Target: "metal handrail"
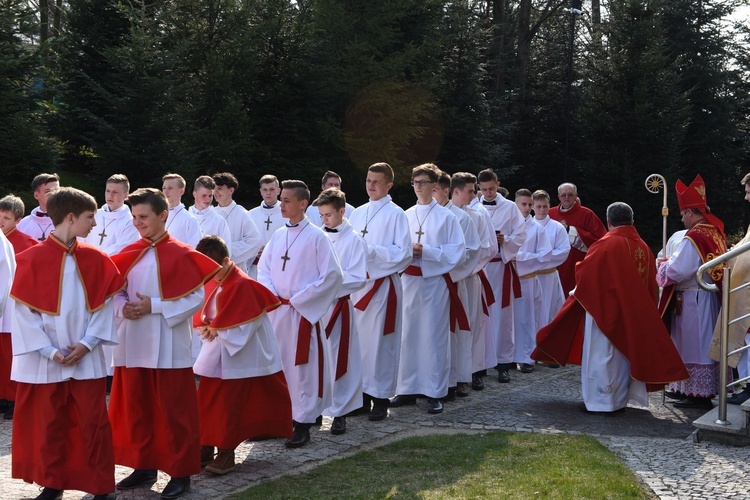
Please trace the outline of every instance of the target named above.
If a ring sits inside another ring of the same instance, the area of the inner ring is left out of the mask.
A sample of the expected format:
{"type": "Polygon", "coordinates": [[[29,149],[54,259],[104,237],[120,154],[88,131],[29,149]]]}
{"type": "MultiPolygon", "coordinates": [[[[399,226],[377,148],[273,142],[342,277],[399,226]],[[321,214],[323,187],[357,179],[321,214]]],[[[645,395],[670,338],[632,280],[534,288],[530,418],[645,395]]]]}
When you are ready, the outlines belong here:
{"type": "MultiPolygon", "coordinates": [[[[730,323],[729,307],[730,303],[730,294],[745,289],[747,283],[730,290],[731,268],[726,266],[723,273],[722,282],[721,312],[720,358],[720,373],[718,417],[715,424],[727,425],[731,424],[727,419],[727,391],[728,387],[741,383],[741,380],[728,385],[727,375],[728,367],[728,331],[730,323]]],[[[712,283],[707,283],[704,278],[710,270],[738,256],[750,251],[750,242],[731,249],[724,254],[701,265],[697,271],[696,278],[698,285],[703,289],[709,292],[719,292],[718,286],[712,283]]],[[[731,352],[733,354],[745,350],[747,346],[731,352]]],[[[740,319],[736,318],[732,323],[740,319]]]]}

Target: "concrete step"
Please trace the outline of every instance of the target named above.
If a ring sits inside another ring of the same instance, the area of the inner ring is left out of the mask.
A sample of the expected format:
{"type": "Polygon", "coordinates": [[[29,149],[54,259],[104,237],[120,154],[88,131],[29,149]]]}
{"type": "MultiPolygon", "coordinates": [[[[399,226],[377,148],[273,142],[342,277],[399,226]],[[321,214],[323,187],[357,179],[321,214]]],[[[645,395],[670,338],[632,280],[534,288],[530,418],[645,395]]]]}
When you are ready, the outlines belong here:
{"type": "Polygon", "coordinates": [[[748,420],[750,417],[750,400],[741,406],[735,405],[727,405],[727,418],[728,424],[717,423],[719,411],[718,406],[714,408],[693,422],[693,426],[697,429],[693,435],[693,440],[697,442],[704,440],[712,441],[735,446],[750,446],[750,433],[748,427],[748,420]]]}

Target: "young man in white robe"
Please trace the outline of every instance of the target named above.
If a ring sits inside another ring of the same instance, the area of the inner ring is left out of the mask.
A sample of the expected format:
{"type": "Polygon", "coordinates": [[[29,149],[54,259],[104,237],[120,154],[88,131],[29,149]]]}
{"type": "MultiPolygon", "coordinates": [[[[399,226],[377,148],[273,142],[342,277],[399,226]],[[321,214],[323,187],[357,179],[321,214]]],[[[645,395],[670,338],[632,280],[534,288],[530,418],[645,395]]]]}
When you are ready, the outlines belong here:
{"type": "Polygon", "coordinates": [[[521,295],[520,282],[514,260],[526,237],[524,218],[515,203],[497,194],[499,184],[496,173],[489,168],[480,172],[478,176],[479,187],[483,195],[481,202],[490,215],[499,250],[487,265],[485,270],[495,298],[494,304],[488,306],[489,315],[486,322],[487,334],[487,364],[491,365],[494,360],[498,373],[498,380],[501,384],[510,382],[509,370],[513,365],[515,355],[514,332],[514,299],[521,295]]]}
{"type": "Polygon", "coordinates": [[[30,236],[40,242],[46,240],[54,228],[53,224],[47,213],[46,204],[48,194],[59,187],[59,176],[55,173],[51,174],[43,173],[34,177],[31,184],[34,198],[38,201],[39,207],[32,210],[30,214],[22,219],[17,225],[18,230],[30,236]]]}
{"type": "Polygon", "coordinates": [[[243,206],[237,204],[233,199],[233,195],[239,187],[238,179],[231,173],[225,172],[212,175],[216,185],[213,195],[218,205],[213,209],[228,223],[231,235],[231,243],[230,256],[232,260],[239,269],[246,273],[262,247],[262,241],[260,232],[243,206]]]}
{"type": "Polygon", "coordinates": [[[99,208],[96,215],[97,230],[91,231],[84,241],[99,248],[110,256],[116,254],[126,246],[141,238],[133,223],[132,216],[130,209],[125,203],[130,189],[129,179],[124,174],[116,174],[109,177],[106,182],[105,193],[105,204],[99,208]]]}
{"type": "Polygon", "coordinates": [[[65,489],[80,490],[93,494],[96,500],[110,499],[115,488],[112,434],[106,403],[106,367],[101,345],[118,343],[112,297],[124,286],[124,280],[109,257],[98,249],[76,239],[86,236],[95,225],[96,201],[90,195],[72,188],[61,188],[51,194],[45,204],[56,230],[49,238],[19,254],[17,271],[11,294],[16,303],[12,334],[14,358],[11,377],[18,382],[12,446],[12,476],[45,487],[37,499],[46,500],[61,499],[65,489]]]}
{"type": "Polygon", "coordinates": [[[159,469],[171,477],[161,494],[164,499],[179,498],[190,489],[190,476],[200,472],[200,441],[197,398],[193,370],[191,319],[203,304],[205,283],[220,270],[220,265],[172,237],[166,229],[169,211],[168,202],[163,193],[153,188],[140,188],[129,196],[134,222],[142,238],[113,256],[113,260],[127,280],[127,287],[115,297],[115,313],[118,320],[119,345],[114,350],[115,373],[110,397],[109,414],[113,429],[115,463],[136,469],[117,484],[118,489],[127,490],[155,483],[159,469]]]}
{"type": "Polygon", "coordinates": [[[310,439],[309,429],[331,402],[330,362],[326,359],[325,340],[321,319],[336,297],[344,276],[330,242],[321,229],[311,223],[304,215],[309,201],[309,190],[303,181],[287,180],[282,183],[281,214],[290,221],[274,233],[264,250],[258,265],[258,281],[279,297],[282,306],[269,314],[280,348],[284,370],[291,396],[294,425],[293,437],[285,443],[288,448],[297,448],[305,445],[310,439]]]}
{"type": "Polygon", "coordinates": [[[473,289],[471,297],[475,299],[479,297],[476,291],[481,289],[479,278],[474,274],[477,263],[480,257],[480,247],[481,243],[476,225],[469,214],[460,206],[456,206],[449,197],[451,190],[451,175],[441,171],[438,176],[438,180],[433,189],[433,197],[442,207],[447,208],[453,213],[461,227],[466,245],[467,258],[450,272],[450,278],[455,285],[463,308],[467,316],[469,329],[456,329],[455,334],[450,335],[451,357],[449,380],[449,391],[447,401],[453,400],[456,396],[465,397],[469,395],[469,383],[472,378],[472,344],[473,338],[472,331],[474,327],[472,313],[473,305],[470,301],[469,287],[473,289]]]}
{"type": "MultiPolygon", "coordinates": [[[[331,171],[327,171],[322,178],[321,188],[321,192],[331,188],[335,188],[341,190],[342,181],[340,176],[335,172],[331,171]]],[[[306,215],[312,223],[319,227],[323,227],[324,223],[316,207],[312,204],[306,209],[306,215]]],[[[346,203],[344,217],[349,219],[354,209],[354,207],[348,203],[346,203]]]]}
{"type": "Polygon", "coordinates": [[[389,398],[395,395],[401,343],[402,318],[401,313],[402,290],[400,273],[405,270],[411,260],[411,244],[408,222],[402,209],[392,202],[389,192],[393,185],[394,173],[390,165],[381,162],[370,165],[365,182],[370,201],[354,210],[350,222],[359,233],[367,245],[367,263],[368,281],[363,289],[352,294],[352,301],[355,305],[354,318],[359,337],[362,354],[363,402],[362,411],[368,412],[370,421],[379,421],[387,418],[389,398]]]}
{"type": "Polygon", "coordinates": [[[323,191],[313,203],[324,223],[323,228],[329,239],[340,263],[344,278],[335,301],[323,318],[327,340],[323,346],[329,350],[328,358],[331,362],[332,390],[332,404],[323,411],[324,415],[333,417],[330,433],[338,435],[346,432],[346,415],[360,408],[362,404],[361,352],[358,334],[353,318],[353,304],[349,295],[364,287],[367,279],[367,245],[344,216],[346,209],[346,197],[338,188],[330,188],[323,191]]]}
{"type": "Polygon", "coordinates": [[[521,373],[531,373],[534,369],[534,362],[531,358],[531,354],[536,346],[535,338],[538,327],[537,314],[542,305],[542,295],[537,273],[544,268],[552,247],[544,229],[539,225],[531,214],[533,201],[531,192],[527,189],[519,189],[515,194],[515,201],[524,218],[524,222],[526,230],[526,239],[516,255],[516,266],[521,284],[522,296],[515,299],[514,310],[514,324],[515,362],[519,365],[521,373]]]}
{"type": "Polygon", "coordinates": [[[403,277],[403,328],[396,397],[391,402],[392,408],[415,403],[418,395],[427,396],[427,412],[433,414],[441,413],[443,409],[442,399],[448,395],[451,356],[450,337],[462,329],[469,330],[468,321],[456,288],[449,275],[454,268],[466,260],[467,253],[463,233],[458,221],[451,211],[440,206],[433,198],[433,188],[438,178],[437,167],[431,164],[416,166],[412,172],[412,182],[418,203],[405,212],[409,224],[413,258],[403,277]]]}
{"type": "Polygon", "coordinates": [[[166,229],[172,237],[195,248],[202,235],[198,222],[181,201],[181,197],[184,195],[186,184],[184,178],[178,174],[168,173],[162,177],[163,184],[162,191],[168,200],[169,206],[168,218],[166,222],[166,229]]]}
{"type": "Polygon", "coordinates": [[[566,260],[571,248],[566,229],[563,225],[549,217],[550,197],[545,190],[537,190],[532,195],[534,216],[538,224],[542,226],[552,246],[552,251],[548,254],[545,266],[537,272],[542,298],[541,306],[537,314],[538,329],[543,327],[550,323],[564,303],[565,298],[557,267],[566,260]]]}
{"type": "Polygon", "coordinates": [[[292,436],[292,417],[291,404],[277,340],[267,314],[281,305],[277,297],[269,290],[242,272],[231,260],[225,243],[217,236],[204,236],[195,249],[221,264],[221,271],[214,277],[210,293],[207,285],[205,304],[199,314],[200,322],[197,333],[204,341],[193,371],[200,376],[198,396],[201,443],[201,464],[208,471],[221,476],[235,469],[235,449],[242,442],[249,439],[292,436]]]}
{"type": "Polygon", "coordinates": [[[216,185],[212,177],[203,175],[197,178],[195,182],[193,191],[194,205],[189,208],[189,212],[198,222],[202,237],[209,235],[214,235],[220,237],[227,245],[231,252],[232,235],[226,220],[216,212],[212,204],[216,185]]]}
{"type": "Polygon", "coordinates": [[[287,220],[281,213],[281,206],[278,200],[280,192],[280,187],[278,179],[272,175],[268,174],[261,177],[260,182],[260,193],[263,200],[259,206],[254,208],[249,211],[250,218],[258,229],[261,236],[261,245],[257,253],[252,262],[248,261],[249,271],[249,275],[253,278],[257,278],[257,265],[264,247],[269,242],[275,231],[282,227],[286,224],[287,220]]]}

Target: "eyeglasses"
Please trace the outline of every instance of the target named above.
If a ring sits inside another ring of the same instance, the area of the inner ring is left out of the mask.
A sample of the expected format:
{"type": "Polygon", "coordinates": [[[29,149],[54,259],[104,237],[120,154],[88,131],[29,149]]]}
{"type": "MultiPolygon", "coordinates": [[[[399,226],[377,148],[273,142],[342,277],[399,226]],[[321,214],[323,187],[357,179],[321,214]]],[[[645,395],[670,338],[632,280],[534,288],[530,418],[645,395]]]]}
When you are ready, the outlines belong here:
{"type": "Polygon", "coordinates": [[[425,180],[412,180],[411,183],[412,186],[424,187],[430,184],[433,184],[433,181],[425,180]]]}

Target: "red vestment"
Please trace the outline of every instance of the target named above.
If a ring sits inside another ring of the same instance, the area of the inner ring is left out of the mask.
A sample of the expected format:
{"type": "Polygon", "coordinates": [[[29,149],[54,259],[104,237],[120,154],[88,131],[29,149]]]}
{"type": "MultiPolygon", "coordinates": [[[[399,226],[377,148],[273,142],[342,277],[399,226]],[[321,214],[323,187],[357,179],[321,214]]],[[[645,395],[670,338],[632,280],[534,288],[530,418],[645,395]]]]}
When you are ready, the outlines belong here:
{"type": "MultiPolygon", "coordinates": [[[[560,206],[552,207],[549,212],[550,218],[562,223],[566,227],[574,226],[584,244],[588,247],[606,234],[606,228],[597,215],[591,210],[581,205],[577,200],[571,209],[567,211],[562,211],[560,206]]],[[[566,297],[575,286],[576,274],[575,265],[584,259],[586,252],[571,247],[567,259],[558,267],[561,283],[566,297]]]]}
{"type": "Polygon", "coordinates": [[[20,231],[15,227],[14,227],[5,235],[14,247],[14,252],[16,256],[21,252],[37,244],[39,242],[27,234],[20,231]]]}
{"type": "Polygon", "coordinates": [[[576,291],[566,302],[553,321],[538,332],[536,349],[532,355],[533,359],[550,363],[581,363],[582,327],[586,312],[592,316],[601,331],[629,362],[632,379],[646,383],[649,391],[661,390],[666,383],[687,379],[688,373],[661,319],[656,305],[657,295],[653,254],[633,226],[622,226],[613,229],[590,247],[585,259],[576,266],[576,291]]]}

